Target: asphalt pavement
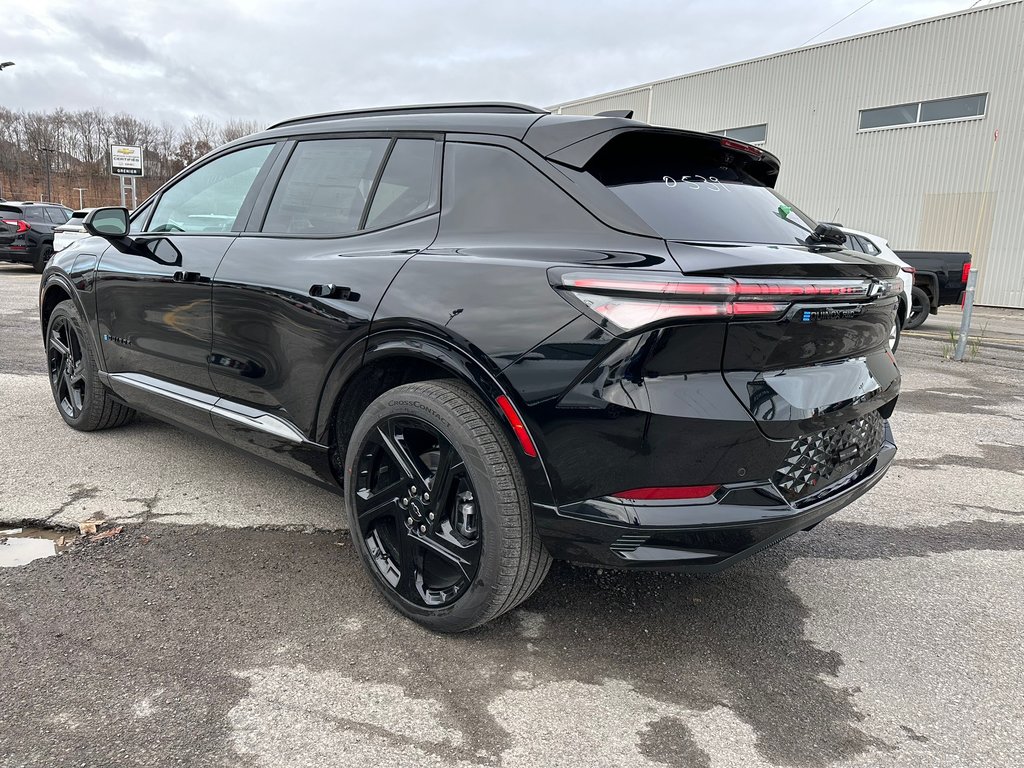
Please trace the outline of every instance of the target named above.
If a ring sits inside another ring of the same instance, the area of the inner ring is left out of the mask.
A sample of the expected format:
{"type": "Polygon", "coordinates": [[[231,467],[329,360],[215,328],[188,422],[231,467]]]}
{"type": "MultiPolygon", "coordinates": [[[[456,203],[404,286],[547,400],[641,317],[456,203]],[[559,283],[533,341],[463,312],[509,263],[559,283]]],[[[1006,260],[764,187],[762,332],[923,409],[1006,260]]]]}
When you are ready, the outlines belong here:
{"type": "Polygon", "coordinates": [[[36,308],[38,279],[30,270],[0,265],[0,530],[39,525],[64,538],[60,554],[0,570],[0,768],[27,766],[581,766],[755,768],[774,766],[1020,766],[1024,756],[1024,312],[981,310],[987,328],[965,363],[948,361],[948,325],[959,325],[959,311],[946,309],[902,341],[903,390],[892,424],[901,451],[887,478],[866,497],[820,525],[717,576],[623,573],[556,564],[544,585],[522,608],[476,631],[454,637],[431,634],[391,612],[363,575],[345,529],[340,498],[216,442],[146,418],[108,433],[80,434],[67,428],[56,413],[46,382],[36,308]],[[117,534],[94,541],[76,534],[85,519],[117,534]]]}

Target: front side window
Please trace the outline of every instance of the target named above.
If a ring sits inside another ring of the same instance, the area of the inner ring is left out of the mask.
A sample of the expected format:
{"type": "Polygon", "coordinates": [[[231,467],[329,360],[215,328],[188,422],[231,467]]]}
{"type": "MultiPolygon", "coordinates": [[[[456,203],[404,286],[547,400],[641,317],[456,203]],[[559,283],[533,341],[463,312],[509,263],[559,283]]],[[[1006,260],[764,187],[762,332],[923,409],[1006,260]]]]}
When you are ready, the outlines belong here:
{"type": "Polygon", "coordinates": [[[243,149],[220,157],[204,165],[162,193],[148,228],[149,232],[229,232],[235,229],[235,221],[253,183],[272,149],[272,145],[268,144],[243,149]]]}
{"type": "Polygon", "coordinates": [[[264,233],[318,235],[342,235],[357,231],[383,157],[390,143],[387,138],[355,138],[302,141],[298,143],[290,157],[272,198],[262,228],[264,233]]]}
{"type": "Polygon", "coordinates": [[[67,222],[67,216],[64,209],[56,207],[47,207],[47,215],[52,223],[60,225],[67,222]]]}

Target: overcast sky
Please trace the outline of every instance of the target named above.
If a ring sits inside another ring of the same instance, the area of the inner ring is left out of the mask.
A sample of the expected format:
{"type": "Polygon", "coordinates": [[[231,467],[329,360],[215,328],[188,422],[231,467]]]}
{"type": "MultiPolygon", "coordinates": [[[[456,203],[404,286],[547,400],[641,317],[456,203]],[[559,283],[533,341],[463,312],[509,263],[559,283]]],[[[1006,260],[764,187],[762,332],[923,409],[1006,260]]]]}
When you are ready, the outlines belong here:
{"type": "MultiPolygon", "coordinates": [[[[16,66],[0,72],[0,105],[16,109],[101,108],[179,124],[198,112],[219,121],[232,117],[270,121],[305,113],[376,105],[471,100],[519,101],[541,106],[797,47],[862,4],[863,0],[688,2],[681,0],[634,0],[630,2],[534,0],[347,1],[299,0],[0,0],[0,61],[13,60],[16,66]]],[[[876,0],[814,41],[819,42],[966,8],[971,3],[936,0],[876,0]]]]}

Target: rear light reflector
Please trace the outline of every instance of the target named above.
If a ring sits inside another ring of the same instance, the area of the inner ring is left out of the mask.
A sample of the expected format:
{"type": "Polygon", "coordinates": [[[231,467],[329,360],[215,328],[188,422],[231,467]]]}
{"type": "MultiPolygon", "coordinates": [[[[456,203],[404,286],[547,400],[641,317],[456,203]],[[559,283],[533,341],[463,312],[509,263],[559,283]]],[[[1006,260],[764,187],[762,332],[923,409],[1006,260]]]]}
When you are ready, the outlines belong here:
{"type": "Polygon", "coordinates": [[[522,449],[527,456],[532,457],[537,457],[537,452],[535,446],[523,421],[508,397],[504,395],[500,395],[496,400],[506,419],[510,425],[522,449]]]}
{"type": "Polygon", "coordinates": [[[32,226],[26,221],[22,220],[4,219],[3,223],[17,227],[16,234],[21,234],[29,230],[32,226]]]}
{"type": "Polygon", "coordinates": [[[698,486],[652,487],[633,489],[612,494],[612,498],[641,501],[652,500],[685,500],[702,499],[710,497],[722,487],[719,485],[702,485],[698,486]]]}
{"type": "Polygon", "coordinates": [[[971,262],[969,261],[963,265],[961,278],[961,282],[966,285],[969,277],[969,273],[971,268],[971,262]]]}

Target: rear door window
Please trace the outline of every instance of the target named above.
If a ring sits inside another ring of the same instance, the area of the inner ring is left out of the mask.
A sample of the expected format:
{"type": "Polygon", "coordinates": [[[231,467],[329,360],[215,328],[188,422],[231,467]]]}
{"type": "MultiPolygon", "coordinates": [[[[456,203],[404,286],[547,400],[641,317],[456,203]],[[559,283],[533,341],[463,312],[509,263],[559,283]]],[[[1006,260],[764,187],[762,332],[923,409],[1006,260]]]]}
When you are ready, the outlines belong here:
{"type": "Polygon", "coordinates": [[[61,225],[67,222],[67,217],[64,209],[56,207],[47,207],[46,212],[51,222],[57,225],[61,225]]]}
{"type": "Polygon", "coordinates": [[[429,139],[399,139],[393,148],[374,194],[365,224],[366,229],[380,228],[425,214],[435,206],[435,180],[434,176],[436,143],[429,139]]]}
{"type": "Polygon", "coordinates": [[[31,222],[49,223],[49,220],[45,213],[44,206],[28,206],[23,209],[21,216],[24,220],[31,222]]]}
{"type": "Polygon", "coordinates": [[[266,233],[313,235],[344,235],[358,230],[380,166],[391,140],[384,138],[355,138],[301,141],[297,144],[286,166],[269,205],[262,229],[266,233]]]}
{"type": "Polygon", "coordinates": [[[668,133],[630,132],[614,137],[590,160],[585,169],[646,221],[654,230],[667,239],[693,242],[799,244],[814,230],[816,223],[771,188],[761,183],[746,167],[756,159],[745,152],[724,146],[719,139],[668,133]]]}

